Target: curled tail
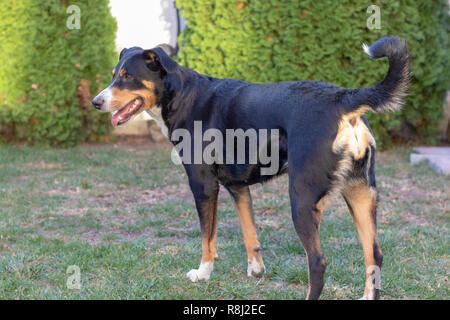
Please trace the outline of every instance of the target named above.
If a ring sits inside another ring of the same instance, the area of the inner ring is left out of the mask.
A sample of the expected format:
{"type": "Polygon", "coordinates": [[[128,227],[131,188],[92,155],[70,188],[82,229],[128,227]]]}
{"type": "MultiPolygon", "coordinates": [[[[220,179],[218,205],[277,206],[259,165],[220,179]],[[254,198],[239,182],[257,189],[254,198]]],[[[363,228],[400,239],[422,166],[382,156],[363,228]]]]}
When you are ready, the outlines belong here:
{"type": "Polygon", "coordinates": [[[369,47],[363,43],[363,49],[368,56],[377,59],[383,57],[387,57],[389,61],[389,67],[388,72],[384,80],[372,87],[353,90],[349,90],[347,97],[347,105],[345,112],[351,112],[357,110],[363,106],[369,107],[371,112],[384,112],[400,110],[404,103],[404,99],[407,94],[410,79],[409,58],[406,42],[395,36],[387,36],[379,39],[369,47]]]}

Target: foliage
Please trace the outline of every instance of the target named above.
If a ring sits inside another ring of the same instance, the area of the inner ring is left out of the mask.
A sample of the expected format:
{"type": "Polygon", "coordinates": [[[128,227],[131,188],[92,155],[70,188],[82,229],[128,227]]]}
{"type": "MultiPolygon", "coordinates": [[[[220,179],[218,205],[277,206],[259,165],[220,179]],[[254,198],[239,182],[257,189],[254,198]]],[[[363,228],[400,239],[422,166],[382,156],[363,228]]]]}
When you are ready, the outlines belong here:
{"type": "Polygon", "coordinates": [[[64,0],[39,1],[35,0],[3,0],[0,10],[0,52],[1,56],[0,79],[0,140],[11,142],[41,143],[64,146],[71,146],[83,141],[97,141],[104,140],[111,129],[106,117],[92,110],[89,104],[90,98],[109,82],[110,72],[116,59],[115,42],[116,23],[108,8],[108,0],[99,0],[95,1],[81,0],[75,2],[64,0]],[[81,9],[81,28],[70,30],[65,23],[74,12],[67,12],[67,8],[74,3],[81,9]]]}
{"type": "Polygon", "coordinates": [[[379,145],[389,145],[393,136],[411,138],[412,135],[431,142],[435,136],[437,124],[442,112],[442,100],[449,81],[448,8],[447,0],[406,0],[376,1],[381,9],[381,29],[368,29],[366,22],[372,13],[367,13],[367,9],[374,1],[339,0],[317,0],[177,0],[177,5],[181,10],[181,15],[186,18],[188,27],[184,30],[179,40],[182,49],[178,60],[182,65],[212,76],[241,79],[252,82],[269,82],[303,80],[309,79],[325,81],[341,86],[354,88],[373,85],[385,76],[388,65],[386,59],[370,60],[361,49],[361,43],[370,44],[383,35],[395,34],[407,40],[412,58],[412,85],[406,107],[399,113],[380,115],[368,115],[379,145]]]}

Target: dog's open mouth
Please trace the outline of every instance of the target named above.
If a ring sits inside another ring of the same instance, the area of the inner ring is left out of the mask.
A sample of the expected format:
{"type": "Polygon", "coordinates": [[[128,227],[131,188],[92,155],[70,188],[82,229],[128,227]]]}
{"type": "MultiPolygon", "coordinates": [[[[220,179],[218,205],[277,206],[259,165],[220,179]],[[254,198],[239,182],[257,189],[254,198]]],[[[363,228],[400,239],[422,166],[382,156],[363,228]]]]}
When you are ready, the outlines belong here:
{"type": "Polygon", "coordinates": [[[112,126],[116,126],[121,125],[125,123],[131,119],[133,115],[137,114],[143,105],[143,101],[142,98],[136,98],[127,104],[126,106],[119,110],[114,113],[111,119],[112,126]]]}

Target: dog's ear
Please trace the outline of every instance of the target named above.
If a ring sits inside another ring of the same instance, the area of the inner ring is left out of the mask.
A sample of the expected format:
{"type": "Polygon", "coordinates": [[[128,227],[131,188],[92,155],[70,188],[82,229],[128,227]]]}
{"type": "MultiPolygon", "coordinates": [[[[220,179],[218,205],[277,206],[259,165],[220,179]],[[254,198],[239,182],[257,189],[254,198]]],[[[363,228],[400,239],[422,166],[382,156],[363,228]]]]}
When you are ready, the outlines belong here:
{"type": "Polygon", "coordinates": [[[129,49],[125,48],[120,52],[119,60],[122,59],[122,58],[128,50],[129,49]]]}
{"type": "Polygon", "coordinates": [[[144,51],[143,55],[148,67],[153,71],[157,71],[162,68],[168,73],[175,72],[178,67],[177,62],[170,58],[162,48],[156,46],[156,48],[144,51]]]}
{"type": "Polygon", "coordinates": [[[133,47],[129,48],[124,48],[120,53],[119,60],[122,59],[123,56],[128,52],[136,51],[139,50],[143,50],[142,48],[138,47],[133,47]]]}

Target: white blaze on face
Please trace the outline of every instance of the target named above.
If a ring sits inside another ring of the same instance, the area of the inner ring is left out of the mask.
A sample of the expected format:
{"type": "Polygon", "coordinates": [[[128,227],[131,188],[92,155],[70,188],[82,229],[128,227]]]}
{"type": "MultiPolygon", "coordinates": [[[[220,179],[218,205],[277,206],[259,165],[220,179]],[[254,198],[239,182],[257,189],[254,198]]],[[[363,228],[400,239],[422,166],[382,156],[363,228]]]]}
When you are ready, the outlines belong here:
{"type": "Polygon", "coordinates": [[[98,94],[96,98],[98,97],[102,97],[104,102],[100,110],[98,111],[105,112],[111,112],[111,101],[113,100],[113,96],[112,91],[110,86],[109,86],[106,88],[98,94]]]}

